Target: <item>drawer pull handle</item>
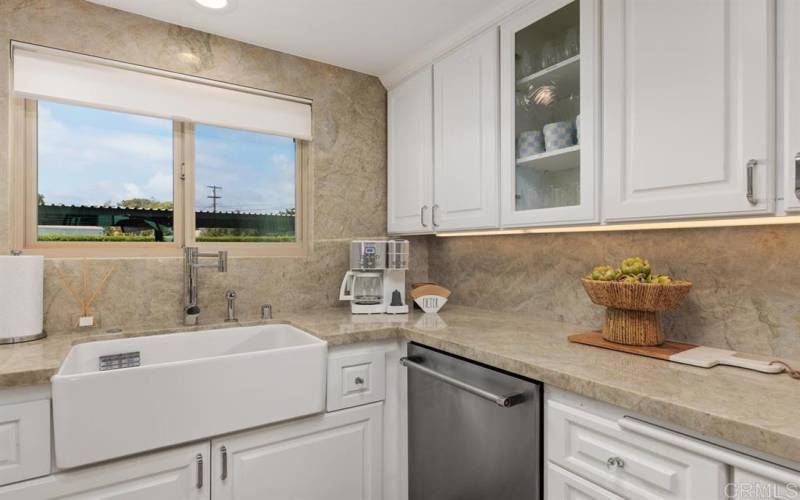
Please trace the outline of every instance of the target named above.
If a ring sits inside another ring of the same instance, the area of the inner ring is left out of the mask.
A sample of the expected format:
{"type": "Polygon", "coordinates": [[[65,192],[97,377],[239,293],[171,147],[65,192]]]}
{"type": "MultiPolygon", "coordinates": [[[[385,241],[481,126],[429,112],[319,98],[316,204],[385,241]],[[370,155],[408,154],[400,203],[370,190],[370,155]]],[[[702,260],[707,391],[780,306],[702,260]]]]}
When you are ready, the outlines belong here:
{"type": "Polygon", "coordinates": [[[609,470],[614,471],[624,469],[625,463],[623,459],[619,457],[612,457],[607,460],[606,465],[609,470]]]}

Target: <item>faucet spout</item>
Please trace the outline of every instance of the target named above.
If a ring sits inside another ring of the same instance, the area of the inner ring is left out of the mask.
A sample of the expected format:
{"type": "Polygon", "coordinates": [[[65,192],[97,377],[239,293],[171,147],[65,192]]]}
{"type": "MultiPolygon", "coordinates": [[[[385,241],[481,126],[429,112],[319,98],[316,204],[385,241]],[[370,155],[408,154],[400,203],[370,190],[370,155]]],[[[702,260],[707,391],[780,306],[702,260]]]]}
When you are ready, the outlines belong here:
{"type": "Polygon", "coordinates": [[[215,253],[200,253],[197,247],[184,247],[184,325],[196,325],[200,311],[198,304],[198,269],[202,267],[216,267],[218,272],[227,272],[227,251],[222,251],[215,253]],[[217,264],[200,264],[199,259],[202,257],[217,257],[217,264]]]}

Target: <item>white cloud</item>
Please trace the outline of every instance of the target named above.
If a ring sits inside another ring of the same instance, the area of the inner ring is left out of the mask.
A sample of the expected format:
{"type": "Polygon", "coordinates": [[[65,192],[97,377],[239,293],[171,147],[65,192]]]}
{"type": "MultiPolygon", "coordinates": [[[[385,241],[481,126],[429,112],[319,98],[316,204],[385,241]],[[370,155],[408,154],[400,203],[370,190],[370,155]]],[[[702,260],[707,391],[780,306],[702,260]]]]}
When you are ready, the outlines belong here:
{"type": "Polygon", "coordinates": [[[137,198],[141,198],[145,197],[145,196],[141,189],[137,184],[131,183],[123,183],[124,192],[123,199],[137,198]]]}
{"type": "Polygon", "coordinates": [[[147,191],[149,195],[161,200],[171,199],[173,191],[173,177],[171,172],[158,171],[147,181],[147,191]]]}
{"type": "Polygon", "coordinates": [[[48,202],[54,203],[96,205],[110,201],[114,202],[133,197],[155,198],[162,201],[172,199],[172,140],[171,127],[164,127],[164,121],[152,118],[128,116],[127,119],[136,122],[134,129],[125,130],[130,124],[107,128],[100,124],[92,125],[90,121],[74,122],[60,121],[51,111],[49,106],[39,106],[38,122],[40,143],[39,150],[40,191],[48,202]],[[141,133],[131,131],[141,129],[141,133]]]}

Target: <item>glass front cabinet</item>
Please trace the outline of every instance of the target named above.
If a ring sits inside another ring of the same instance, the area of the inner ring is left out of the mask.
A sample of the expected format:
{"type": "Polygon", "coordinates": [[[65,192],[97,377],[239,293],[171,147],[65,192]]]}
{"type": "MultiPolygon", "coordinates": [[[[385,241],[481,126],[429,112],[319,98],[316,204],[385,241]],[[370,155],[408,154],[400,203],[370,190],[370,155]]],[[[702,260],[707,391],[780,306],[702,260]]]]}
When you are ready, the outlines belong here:
{"type": "Polygon", "coordinates": [[[502,221],[503,227],[590,223],[598,221],[597,170],[597,125],[599,105],[598,22],[598,0],[540,0],[511,17],[501,25],[501,199],[502,221]]]}

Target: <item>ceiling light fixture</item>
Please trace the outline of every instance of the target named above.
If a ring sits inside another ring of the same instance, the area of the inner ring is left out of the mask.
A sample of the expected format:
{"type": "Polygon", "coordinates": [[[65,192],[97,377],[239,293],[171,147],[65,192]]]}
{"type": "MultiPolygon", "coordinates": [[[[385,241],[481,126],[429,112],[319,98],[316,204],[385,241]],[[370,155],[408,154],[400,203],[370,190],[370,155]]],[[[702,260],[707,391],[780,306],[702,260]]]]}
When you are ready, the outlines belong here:
{"type": "Polygon", "coordinates": [[[211,9],[222,9],[228,6],[228,0],[195,0],[196,3],[203,7],[211,9]]]}

